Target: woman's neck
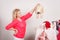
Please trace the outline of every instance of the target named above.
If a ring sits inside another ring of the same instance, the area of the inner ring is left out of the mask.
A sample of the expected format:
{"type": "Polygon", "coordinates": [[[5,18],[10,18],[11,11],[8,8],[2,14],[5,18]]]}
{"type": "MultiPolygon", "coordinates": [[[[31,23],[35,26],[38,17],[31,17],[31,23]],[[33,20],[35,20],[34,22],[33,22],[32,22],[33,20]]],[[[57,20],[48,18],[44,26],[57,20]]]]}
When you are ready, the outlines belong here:
{"type": "Polygon", "coordinates": [[[20,21],[22,21],[20,17],[16,18],[20,21]]]}

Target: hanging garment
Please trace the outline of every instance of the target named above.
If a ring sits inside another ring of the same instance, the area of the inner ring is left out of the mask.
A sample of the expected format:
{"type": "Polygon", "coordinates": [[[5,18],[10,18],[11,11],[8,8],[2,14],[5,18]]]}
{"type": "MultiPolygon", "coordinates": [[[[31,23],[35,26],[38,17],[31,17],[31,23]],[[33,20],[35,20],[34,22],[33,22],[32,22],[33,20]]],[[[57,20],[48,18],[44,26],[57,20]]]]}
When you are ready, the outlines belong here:
{"type": "Polygon", "coordinates": [[[38,40],[45,40],[45,32],[44,31],[41,33],[42,34],[38,36],[38,40]]]}
{"type": "Polygon", "coordinates": [[[46,35],[45,33],[47,40],[57,40],[56,33],[56,29],[52,27],[51,28],[51,23],[48,21],[43,22],[45,23],[45,29],[46,27],[45,31],[46,35]]]}
{"type": "Polygon", "coordinates": [[[43,37],[42,33],[43,31],[43,29],[39,28],[37,28],[35,39],[36,40],[41,40],[40,37],[40,36],[43,37]]]}
{"type": "Polygon", "coordinates": [[[52,28],[50,28],[46,30],[45,31],[49,40],[57,40],[57,37],[55,36],[57,36],[56,32],[57,31],[52,28]]]}
{"type": "Polygon", "coordinates": [[[40,24],[40,28],[39,26],[36,31],[35,40],[42,40],[43,38],[44,33],[42,32],[44,31],[43,27],[44,29],[43,24],[40,24]],[[43,34],[42,35],[42,33],[43,33],[43,34]]]}
{"type": "Polygon", "coordinates": [[[58,26],[57,24],[58,28],[58,31],[57,40],[60,40],[60,19],[58,22],[58,26]]]}
{"type": "Polygon", "coordinates": [[[57,40],[60,40],[60,28],[59,26],[58,31],[57,40]]]}
{"type": "Polygon", "coordinates": [[[57,26],[56,24],[57,27],[57,31],[60,26],[60,19],[58,22],[57,20],[57,26]]]}

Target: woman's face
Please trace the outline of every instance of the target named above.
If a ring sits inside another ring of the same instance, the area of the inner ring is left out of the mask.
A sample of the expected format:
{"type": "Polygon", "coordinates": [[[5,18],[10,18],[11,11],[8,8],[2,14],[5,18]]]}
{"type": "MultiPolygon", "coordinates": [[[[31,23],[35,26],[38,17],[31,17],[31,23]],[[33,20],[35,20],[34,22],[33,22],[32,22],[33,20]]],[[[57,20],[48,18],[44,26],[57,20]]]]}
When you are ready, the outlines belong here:
{"type": "Polygon", "coordinates": [[[18,11],[16,14],[16,17],[20,17],[21,14],[20,13],[22,12],[18,11]]]}

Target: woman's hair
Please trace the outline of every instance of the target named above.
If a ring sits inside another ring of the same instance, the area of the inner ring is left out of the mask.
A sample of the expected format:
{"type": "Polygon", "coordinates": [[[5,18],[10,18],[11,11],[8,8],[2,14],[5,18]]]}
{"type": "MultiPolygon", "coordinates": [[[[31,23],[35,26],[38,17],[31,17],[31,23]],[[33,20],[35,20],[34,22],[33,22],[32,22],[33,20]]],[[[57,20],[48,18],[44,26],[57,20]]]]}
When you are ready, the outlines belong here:
{"type": "Polygon", "coordinates": [[[14,9],[13,11],[12,18],[13,20],[17,18],[17,15],[20,10],[21,9],[14,9]]]}

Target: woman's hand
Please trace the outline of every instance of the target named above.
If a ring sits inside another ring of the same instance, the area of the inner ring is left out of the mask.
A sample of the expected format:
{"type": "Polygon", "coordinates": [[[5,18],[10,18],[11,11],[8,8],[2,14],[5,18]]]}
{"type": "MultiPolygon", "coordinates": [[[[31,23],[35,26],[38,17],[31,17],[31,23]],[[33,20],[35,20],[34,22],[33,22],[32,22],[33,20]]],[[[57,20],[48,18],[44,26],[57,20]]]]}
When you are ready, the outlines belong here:
{"type": "Polygon", "coordinates": [[[38,3],[31,11],[32,14],[37,8],[40,4],[38,3]]]}
{"type": "Polygon", "coordinates": [[[15,34],[18,32],[17,29],[11,28],[9,29],[12,30],[16,33],[15,34]]]}

